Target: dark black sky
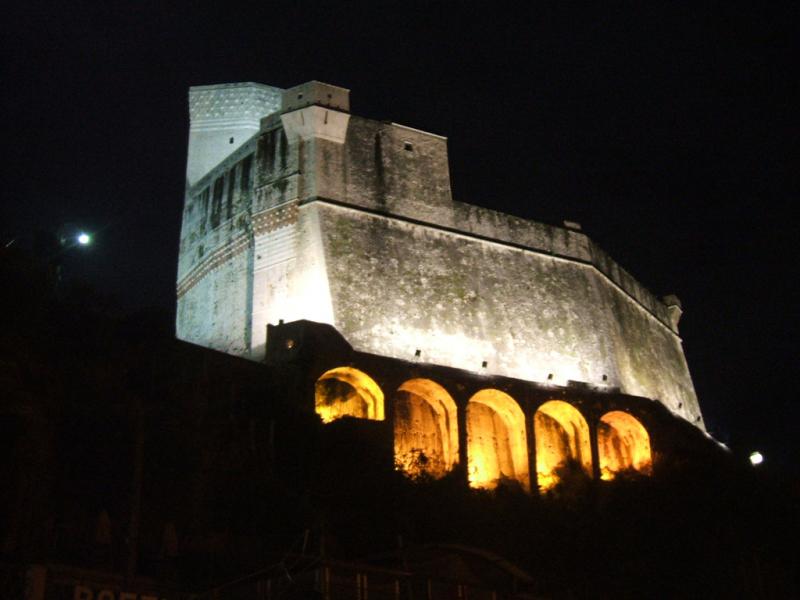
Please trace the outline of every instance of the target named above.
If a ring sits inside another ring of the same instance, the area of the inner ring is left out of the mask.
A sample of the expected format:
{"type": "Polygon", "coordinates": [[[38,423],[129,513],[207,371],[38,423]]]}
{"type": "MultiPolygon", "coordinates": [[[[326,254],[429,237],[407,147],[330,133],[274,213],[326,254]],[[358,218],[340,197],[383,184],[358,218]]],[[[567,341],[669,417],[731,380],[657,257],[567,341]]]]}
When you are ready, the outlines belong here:
{"type": "Polygon", "coordinates": [[[787,464],[799,456],[797,387],[798,221],[792,210],[798,198],[798,79],[792,57],[798,53],[797,8],[708,9],[622,3],[590,9],[552,4],[522,11],[502,4],[455,8],[453,4],[373,3],[369,9],[339,3],[265,2],[249,7],[217,2],[212,9],[173,3],[27,2],[4,15],[2,97],[7,158],[2,215],[2,238],[24,238],[36,230],[84,226],[96,232],[96,245],[68,259],[67,268],[133,308],[153,305],[172,309],[187,142],[187,89],[189,85],[251,80],[286,87],[315,78],[350,88],[353,113],[397,122],[448,136],[455,198],[544,222],[578,221],[597,242],[656,294],[677,293],[686,308],[680,331],[707,423],[714,435],[741,450],[757,448],[787,464]]]}

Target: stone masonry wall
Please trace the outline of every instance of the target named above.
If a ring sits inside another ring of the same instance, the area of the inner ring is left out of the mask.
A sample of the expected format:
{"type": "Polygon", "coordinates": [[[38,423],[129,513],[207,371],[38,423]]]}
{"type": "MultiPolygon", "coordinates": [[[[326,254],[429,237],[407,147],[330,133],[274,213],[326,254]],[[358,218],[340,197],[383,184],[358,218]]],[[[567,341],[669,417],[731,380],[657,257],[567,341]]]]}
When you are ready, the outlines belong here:
{"type": "Polygon", "coordinates": [[[582,232],[534,222],[452,200],[445,138],[399,125],[347,115],[330,107],[311,105],[261,118],[260,131],[192,185],[187,194],[178,271],[178,336],[187,341],[260,360],[265,352],[266,325],[302,319],[333,324],[358,351],[561,385],[574,381],[619,388],[625,393],[657,399],[691,422],[703,424],[675,325],[667,307],[614,262],[582,232]]]}
{"type": "Polygon", "coordinates": [[[200,179],[196,185],[188,190],[185,203],[179,253],[178,270],[176,334],[178,338],[232,354],[249,356],[253,329],[251,325],[253,256],[251,210],[253,191],[255,140],[251,140],[220,164],[218,168],[200,179]]]}
{"type": "Polygon", "coordinates": [[[316,193],[304,195],[306,199],[316,197],[335,200],[381,213],[397,215],[552,254],[593,264],[610,279],[667,325],[671,326],[667,307],[613,261],[583,233],[532,221],[452,200],[445,138],[392,123],[385,123],[351,116],[344,145],[320,140],[315,142],[314,162],[307,161],[305,172],[314,172],[315,186],[307,185],[304,189],[312,189],[316,193]]]}
{"type": "Polygon", "coordinates": [[[393,124],[383,123],[353,116],[351,120],[342,152],[340,164],[332,163],[325,154],[320,157],[319,170],[343,174],[344,196],[332,195],[331,187],[321,188],[318,195],[324,198],[339,199],[352,204],[392,214],[398,214],[425,221],[430,220],[444,224],[452,223],[452,202],[446,144],[445,138],[393,124]]]}
{"type": "Polygon", "coordinates": [[[700,413],[678,337],[627,295],[589,265],[459,235],[436,228],[386,218],[343,207],[318,203],[336,328],[359,350],[414,361],[418,350],[420,361],[563,385],[571,380],[618,387],[625,393],[659,399],[673,411],[694,422],[700,413]]]}

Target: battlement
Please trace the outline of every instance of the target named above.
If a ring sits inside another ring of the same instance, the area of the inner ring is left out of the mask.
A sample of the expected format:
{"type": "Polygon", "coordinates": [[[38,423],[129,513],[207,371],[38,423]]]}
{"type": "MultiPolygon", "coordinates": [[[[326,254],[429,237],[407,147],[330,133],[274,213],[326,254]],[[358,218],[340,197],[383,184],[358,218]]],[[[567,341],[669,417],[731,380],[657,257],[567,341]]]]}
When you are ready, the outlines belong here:
{"type": "Polygon", "coordinates": [[[311,106],[321,106],[349,113],[349,94],[350,90],[340,87],[316,81],[311,81],[288,89],[283,92],[281,109],[283,113],[311,106]]]}

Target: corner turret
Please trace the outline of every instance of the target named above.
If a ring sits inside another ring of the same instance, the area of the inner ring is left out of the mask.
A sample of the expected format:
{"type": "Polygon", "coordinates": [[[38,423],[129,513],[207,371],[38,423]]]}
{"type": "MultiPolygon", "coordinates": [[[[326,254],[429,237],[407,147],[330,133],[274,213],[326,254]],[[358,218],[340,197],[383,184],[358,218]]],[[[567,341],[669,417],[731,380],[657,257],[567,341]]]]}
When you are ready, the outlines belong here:
{"type": "Polygon", "coordinates": [[[258,83],[244,82],[236,83],[194,86],[189,89],[189,104],[190,124],[186,178],[188,187],[192,186],[217,165],[259,131],[260,121],[264,117],[281,109],[282,89],[258,83]]]}

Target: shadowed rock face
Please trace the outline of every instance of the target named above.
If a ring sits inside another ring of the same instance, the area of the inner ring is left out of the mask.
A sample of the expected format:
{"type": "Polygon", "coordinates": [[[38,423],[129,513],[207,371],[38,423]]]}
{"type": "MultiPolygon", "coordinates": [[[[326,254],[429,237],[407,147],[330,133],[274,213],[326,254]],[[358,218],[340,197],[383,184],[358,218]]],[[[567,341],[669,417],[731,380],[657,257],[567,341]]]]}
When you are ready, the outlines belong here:
{"type": "MultiPolygon", "coordinates": [[[[236,148],[188,189],[179,260],[177,329],[179,338],[260,361],[264,355],[267,325],[304,319],[331,324],[359,351],[559,385],[580,381],[658,400],[672,411],[702,428],[699,408],[677,331],[676,311],[654,297],[575,227],[563,228],[532,222],[451,200],[446,139],[399,125],[350,116],[345,89],[314,83],[294,88],[275,112],[263,116],[258,133],[236,148]]],[[[242,94],[222,86],[202,94],[242,94]]],[[[211,98],[210,105],[227,103],[211,98]]]]}

